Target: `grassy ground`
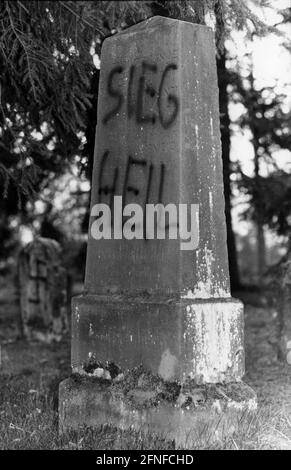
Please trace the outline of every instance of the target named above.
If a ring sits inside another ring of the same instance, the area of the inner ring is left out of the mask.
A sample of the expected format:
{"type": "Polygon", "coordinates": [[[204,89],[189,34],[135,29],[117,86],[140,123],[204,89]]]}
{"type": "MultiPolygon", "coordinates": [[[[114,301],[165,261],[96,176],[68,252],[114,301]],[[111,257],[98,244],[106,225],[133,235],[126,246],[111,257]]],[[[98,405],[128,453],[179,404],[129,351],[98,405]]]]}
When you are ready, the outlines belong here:
{"type": "MultiPolygon", "coordinates": [[[[46,345],[37,343],[29,344],[22,340],[17,340],[17,307],[14,290],[10,282],[8,288],[4,281],[0,285],[0,342],[1,346],[0,387],[0,449],[159,449],[175,449],[172,442],[157,441],[155,438],[131,432],[122,432],[106,427],[97,431],[82,429],[77,433],[71,432],[59,438],[57,430],[57,397],[59,382],[70,374],[70,338],[59,344],[46,345]]],[[[242,420],[239,431],[231,438],[226,438],[211,447],[208,443],[208,438],[211,431],[207,428],[197,443],[196,448],[241,449],[291,449],[291,368],[276,361],[276,311],[267,306],[263,296],[244,294],[245,308],[246,363],[247,371],[245,381],[257,391],[259,400],[259,410],[253,418],[242,420]]]]}

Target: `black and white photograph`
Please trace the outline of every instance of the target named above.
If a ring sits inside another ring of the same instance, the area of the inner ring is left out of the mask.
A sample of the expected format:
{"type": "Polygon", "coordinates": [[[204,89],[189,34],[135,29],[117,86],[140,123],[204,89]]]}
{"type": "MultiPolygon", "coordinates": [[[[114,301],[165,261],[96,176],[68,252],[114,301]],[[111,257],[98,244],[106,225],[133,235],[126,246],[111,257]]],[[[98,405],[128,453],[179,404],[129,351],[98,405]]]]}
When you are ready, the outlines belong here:
{"type": "Polygon", "coordinates": [[[0,0],[0,450],[85,451],[92,465],[199,465],[201,451],[264,451],[291,450],[291,0],[68,1],[0,0]]]}

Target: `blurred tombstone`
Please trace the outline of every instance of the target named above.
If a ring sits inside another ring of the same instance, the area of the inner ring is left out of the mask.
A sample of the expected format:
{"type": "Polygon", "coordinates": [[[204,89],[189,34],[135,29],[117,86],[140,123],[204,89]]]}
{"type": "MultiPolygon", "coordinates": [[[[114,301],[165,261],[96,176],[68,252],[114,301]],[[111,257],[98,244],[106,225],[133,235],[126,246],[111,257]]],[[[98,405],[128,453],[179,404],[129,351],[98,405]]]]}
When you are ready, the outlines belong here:
{"type": "Polygon", "coordinates": [[[286,360],[289,365],[291,365],[291,254],[289,250],[286,258],[280,267],[281,269],[280,277],[279,275],[280,285],[278,290],[279,296],[278,302],[279,312],[279,356],[281,360],[286,360]]]}
{"type": "Polygon", "coordinates": [[[18,266],[18,282],[19,290],[20,310],[23,334],[29,340],[35,339],[47,342],[54,340],[60,340],[63,334],[68,331],[68,309],[67,276],[65,268],[62,265],[61,246],[54,240],[46,238],[37,238],[22,249],[19,255],[18,266]]]}

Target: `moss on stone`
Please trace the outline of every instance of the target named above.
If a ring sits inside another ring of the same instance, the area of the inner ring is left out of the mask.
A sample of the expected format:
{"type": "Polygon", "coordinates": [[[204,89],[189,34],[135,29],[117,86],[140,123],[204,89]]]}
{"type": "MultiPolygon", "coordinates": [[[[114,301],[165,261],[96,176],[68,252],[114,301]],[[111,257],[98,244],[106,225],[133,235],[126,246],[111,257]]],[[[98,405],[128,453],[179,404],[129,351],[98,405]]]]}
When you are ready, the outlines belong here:
{"type": "Polygon", "coordinates": [[[98,385],[102,390],[107,389],[114,396],[118,397],[123,396],[123,399],[134,407],[140,409],[159,406],[159,404],[167,402],[167,403],[189,410],[197,407],[202,408],[210,406],[218,401],[223,405],[234,402],[239,403],[253,399],[252,390],[245,384],[240,382],[209,384],[198,384],[193,380],[189,379],[182,383],[165,381],[160,376],[152,374],[141,365],[135,368],[126,371],[122,373],[121,369],[113,363],[108,363],[104,366],[98,362],[93,358],[90,359],[84,368],[84,372],[91,371],[83,375],[84,374],[73,374],[74,382],[82,384],[86,381],[88,386],[94,386],[98,385]],[[94,369],[104,367],[105,370],[110,372],[111,380],[101,377],[94,376],[94,369]],[[118,381],[113,380],[122,375],[122,379],[118,381]]]}

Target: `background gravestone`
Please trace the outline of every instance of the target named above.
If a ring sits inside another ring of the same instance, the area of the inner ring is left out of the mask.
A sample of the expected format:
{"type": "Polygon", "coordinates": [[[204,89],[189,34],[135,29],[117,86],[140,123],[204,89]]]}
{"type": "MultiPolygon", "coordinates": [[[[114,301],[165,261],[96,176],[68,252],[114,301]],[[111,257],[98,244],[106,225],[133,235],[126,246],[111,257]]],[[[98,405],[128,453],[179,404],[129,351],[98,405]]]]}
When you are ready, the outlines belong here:
{"type": "Polygon", "coordinates": [[[68,325],[67,280],[66,271],[62,265],[61,248],[59,244],[54,240],[43,238],[37,238],[22,249],[19,255],[18,266],[18,278],[20,309],[23,333],[28,340],[35,339],[46,341],[57,340],[61,339],[62,335],[68,331],[68,325]]]}
{"type": "Polygon", "coordinates": [[[279,332],[279,358],[286,361],[291,366],[291,258],[289,250],[283,263],[280,265],[276,280],[276,292],[278,296],[277,301],[278,308],[279,332]]]}

